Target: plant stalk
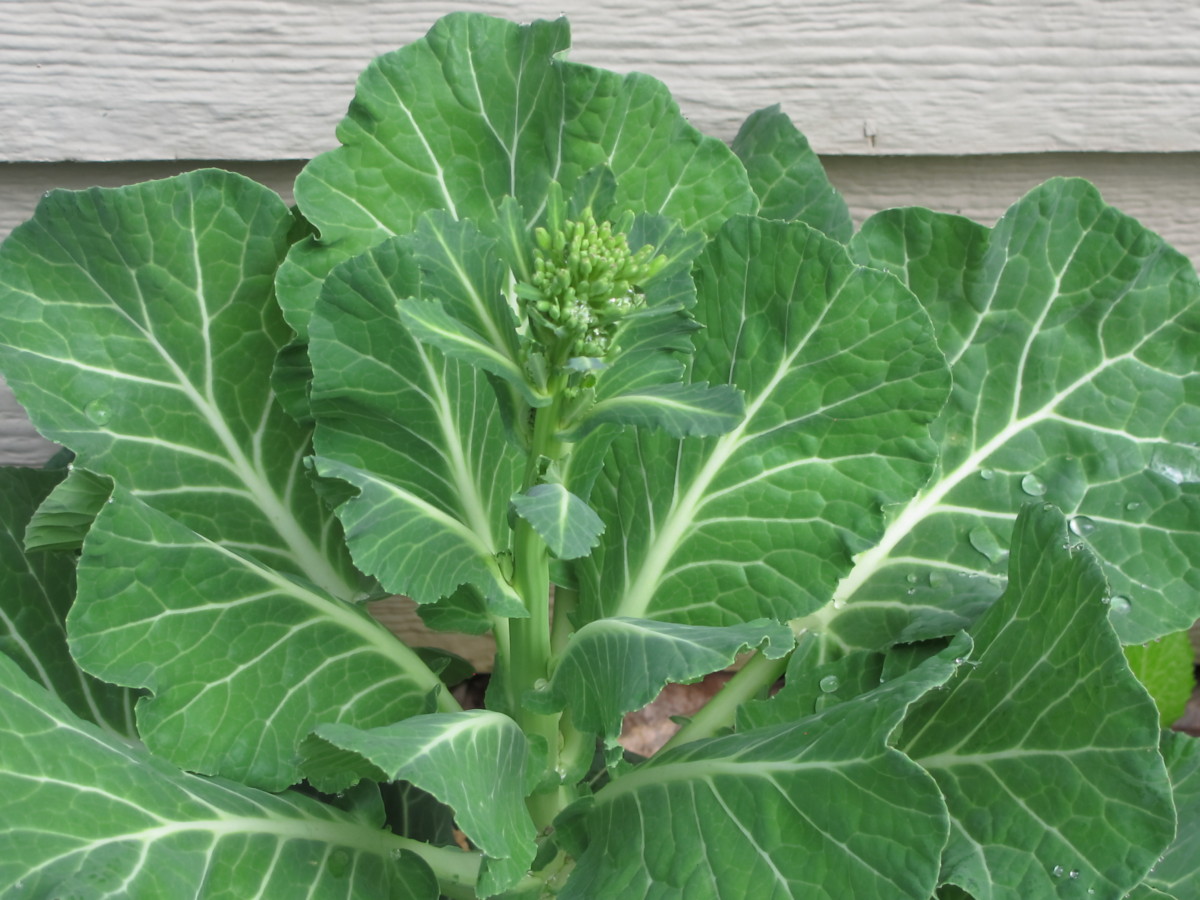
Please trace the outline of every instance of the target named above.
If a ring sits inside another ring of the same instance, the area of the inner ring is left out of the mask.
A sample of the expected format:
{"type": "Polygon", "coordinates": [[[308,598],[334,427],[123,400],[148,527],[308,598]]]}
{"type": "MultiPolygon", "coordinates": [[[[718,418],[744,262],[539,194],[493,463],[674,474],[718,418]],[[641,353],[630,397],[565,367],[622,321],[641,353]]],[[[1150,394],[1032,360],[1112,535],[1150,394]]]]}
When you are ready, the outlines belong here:
{"type": "MultiPolygon", "coordinates": [[[[543,539],[528,522],[518,518],[515,524],[513,550],[514,586],[529,612],[528,618],[510,620],[506,680],[511,714],[530,739],[544,741],[546,753],[542,784],[526,801],[538,830],[546,830],[558,812],[559,762],[559,716],[534,713],[526,709],[521,702],[525,694],[544,685],[549,673],[552,651],[550,609],[549,551],[543,539]]],[[[556,400],[550,406],[536,411],[532,438],[522,489],[527,490],[540,480],[545,460],[555,458],[562,449],[556,437],[562,386],[560,378],[550,384],[556,400]]]]}
{"type": "Polygon", "coordinates": [[[673,747],[694,741],[715,736],[725,729],[733,726],[737,709],[745,702],[765,692],[786,670],[790,653],[778,659],[770,659],[758,651],[745,664],[715,696],[660,749],[660,753],[673,747]]]}

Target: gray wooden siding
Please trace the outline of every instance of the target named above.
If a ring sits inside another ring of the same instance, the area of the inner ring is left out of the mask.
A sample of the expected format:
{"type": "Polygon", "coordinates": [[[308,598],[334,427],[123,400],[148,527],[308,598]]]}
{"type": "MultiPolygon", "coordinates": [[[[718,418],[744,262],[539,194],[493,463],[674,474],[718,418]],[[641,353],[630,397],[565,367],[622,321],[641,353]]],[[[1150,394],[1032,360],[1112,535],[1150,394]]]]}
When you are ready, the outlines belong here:
{"type": "Polygon", "coordinates": [[[479,10],[522,20],[568,14],[576,37],[571,58],[620,70],[640,69],[667,81],[686,112],[701,129],[728,138],[752,109],[780,101],[823,154],[965,155],[1048,151],[1179,152],[1200,150],[1200,5],[1188,0],[809,0],[663,0],[655,5],[633,0],[339,0],[3,0],[0,4],[0,160],[233,158],[256,159],[304,158],[331,145],[332,127],[346,107],[355,75],[371,57],[421,36],[438,16],[455,9],[479,10]]]}

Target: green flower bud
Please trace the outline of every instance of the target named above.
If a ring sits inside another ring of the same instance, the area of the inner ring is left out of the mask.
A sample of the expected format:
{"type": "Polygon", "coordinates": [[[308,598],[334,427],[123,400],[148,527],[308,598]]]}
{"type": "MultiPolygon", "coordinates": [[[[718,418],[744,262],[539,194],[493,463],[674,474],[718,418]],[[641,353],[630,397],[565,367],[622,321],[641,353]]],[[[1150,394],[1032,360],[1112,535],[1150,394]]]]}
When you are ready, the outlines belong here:
{"type": "Polygon", "coordinates": [[[630,249],[625,234],[614,231],[611,222],[597,223],[591,209],[586,209],[578,221],[566,221],[552,232],[540,227],[534,231],[534,265],[530,285],[518,288],[518,296],[524,299],[538,298],[529,311],[534,336],[544,345],[549,358],[562,360],[574,356],[601,357],[610,348],[621,319],[645,302],[639,286],[660,272],[668,261],[666,257],[655,255],[655,247],[646,246],[633,253],[630,249]],[[537,325],[539,320],[553,324],[553,331],[537,325]]]}

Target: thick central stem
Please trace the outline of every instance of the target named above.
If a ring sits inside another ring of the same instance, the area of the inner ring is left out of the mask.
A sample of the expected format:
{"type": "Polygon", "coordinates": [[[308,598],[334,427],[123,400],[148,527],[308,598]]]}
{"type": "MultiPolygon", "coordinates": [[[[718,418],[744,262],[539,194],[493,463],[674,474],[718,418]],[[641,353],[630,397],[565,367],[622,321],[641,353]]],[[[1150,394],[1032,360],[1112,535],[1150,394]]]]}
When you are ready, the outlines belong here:
{"type": "MultiPolygon", "coordinates": [[[[545,741],[546,757],[542,784],[528,800],[530,812],[539,829],[547,828],[559,810],[558,798],[559,714],[543,715],[525,709],[521,701],[526,693],[543,685],[548,677],[552,656],[550,611],[549,551],[543,539],[527,521],[519,519],[515,522],[513,550],[514,584],[529,613],[529,618],[510,619],[508,667],[505,680],[511,713],[529,738],[545,741]]],[[[555,403],[536,412],[528,462],[522,486],[523,492],[539,482],[545,460],[555,458],[561,450],[556,434],[562,384],[554,384],[555,403]]]]}

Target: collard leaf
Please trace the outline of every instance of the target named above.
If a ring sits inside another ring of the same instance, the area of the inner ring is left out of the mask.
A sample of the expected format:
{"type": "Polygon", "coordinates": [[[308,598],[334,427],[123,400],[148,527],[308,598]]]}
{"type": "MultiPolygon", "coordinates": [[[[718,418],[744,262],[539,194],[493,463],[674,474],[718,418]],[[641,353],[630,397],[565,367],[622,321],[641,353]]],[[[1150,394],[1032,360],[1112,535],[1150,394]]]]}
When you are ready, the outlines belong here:
{"type": "Polygon", "coordinates": [[[569,560],[586,555],[595,545],[604,529],[604,523],[586,503],[559,484],[547,483],[536,485],[512,498],[512,502],[517,515],[529,523],[545,542],[552,553],[560,559],[569,560]]]}
{"type": "Polygon", "coordinates": [[[1158,718],[1153,704],[1126,666],[1117,637],[1107,623],[1106,586],[1099,566],[1087,549],[1070,543],[1065,518],[1051,506],[1028,505],[1016,519],[1007,590],[971,630],[976,652],[946,691],[931,693],[913,707],[898,746],[933,775],[946,799],[952,822],[950,842],[943,856],[943,880],[961,886],[978,900],[1019,900],[1042,897],[1121,896],[1139,882],[1171,839],[1175,825],[1170,786],[1158,747],[1158,718]]]}
{"type": "Polygon", "coordinates": [[[64,472],[16,468],[0,468],[0,650],[14,661],[33,680],[62,701],[75,714],[125,737],[136,738],[133,716],[134,694],[98,680],[81,671],[68,651],[64,621],[75,595],[75,560],[71,553],[45,550],[30,553],[21,547],[27,524],[45,498],[62,485],[64,472]]]}
{"type": "Polygon", "coordinates": [[[495,560],[508,547],[508,500],[521,486],[522,458],[506,439],[494,392],[484,372],[416,341],[397,316],[396,301],[422,295],[421,273],[414,254],[401,238],[341,266],[329,279],[312,324],[310,352],[315,366],[310,405],[318,425],[314,438],[317,472],[352,484],[358,495],[338,507],[356,563],[392,592],[406,594],[419,603],[432,603],[452,594],[460,584],[472,583],[483,592],[496,615],[524,615],[524,610],[495,560]]]}
{"type": "Polygon", "coordinates": [[[457,825],[486,856],[480,876],[479,896],[488,897],[512,887],[526,872],[535,855],[535,829],[523,803],[530,775],[527,771],[528,748],[525,736],[515,721],[492,711],[471,711],[452,714],[418,716],[394,725],[368,729],[332,724],[319,726],[302,747],[305,770],[313,784],[326,791],[342,790],[359,777],[406,781],[429,793],[455,810],[457,825]]]}
{"type": "Polygon", "coordinates": [[[758,214],[763,218],[802,221],[842,242],[848,241],[853,233],[853,226],[847,204],[829,181],[818,157],[806,139],[777,105],[751,113],[732,142],[732,148],[745,165],[753,188],[762,204],[758,214]]]}
{"type": "Polygon", "coordinates": [[[483,236],[472,223],[455,221],[445,212],[435,211],[421,217],[414,233],[404,239],[403,244],[413,255],[421,273],[421,298],[397,299],[400,319],[415,338],[434,346],[450,356],[478,366],[501,379],[530,406],[545,406],[551,399],[535,390],[522,366],[515,318],[509,304],[511,273],[500,254],[498,241],[483,236]]]}
{"type": "Polygon", "coordinates": [[[55,485],[33,514],[25,530],[24,543],[26,551],[47,550],[79,550],[91,524],[112,494],[112,480],[72,465],[65,478],[55,485]]]}
{"type": "Polygon", "coordinates": [[[1180,733],[1165,731],[1162,736],[1161,747],[1171,782],[1177,815],[1176,837],[1163,856],[1157,861],[1142,885],[1154,889],[1175,900],[1183,900],[1200,894],[1200,740],[1180,733]]]}
{"type": "Polygon", "coordinates": [[[736,389],[728,385],[686,384],[675,383],[648,386],[640,390],[623,393],[597,402],[575,428],[565,438],[578,441],[603,424],[627,425],[660,429],[672,437],[724,435],[738,425],[744,413],[743,397],[736,389]]]}
{"type": "Polygon", "coordinates": [[[565,900],[617,896],[631,900],[704,897],[737,900],[748,897],[849,897],[929,900],[937,883],[939,854],[947,834],[946,811],[936,787],[925,772],[888,744],[909,703],[950,678],[970,643],[964,638],[917,670],[865,696],[792,723],[689,744],[657,755],[599,791],[582,825],[589,842],[561,896],[565,900]]]}
{"type": "Polygon", "coordinates": [[[57,698],[29,680],[9,659],[0,656],[0,726],[7,738],[0,745],[0,894],[6,897],[98,897],[152,898],[193,896],[201,884],[206,895],[335,898],[434,900],[440,892],[429,868],[406,850],[413,844],[382,830],[382,821],[370,823],[294,793],[268,794],[235,783],[189,775],[74,716],[57,698]]]}
{"type": "Polygon", "coordinates": [[[501,550],[481,540],[478,532],[403,487],[380,476],[318,456],[314,463],[321,476],[341,479],[358,487],[360,493],[337,508],[357,563],[395,593],[407,595],[417,602],[431,603],[453,594],[462,584],[480,588],[490,613],[504,617],[522,617],[528,614],[517,593],[508,582],[499,563],[501,550]]]}
{"type": "Polygon", "coordinates": [[[803,224],[740,218],[730,221],[700,257],[696,269],[698,318],[707,328],[697,336],[691,382],[727,383],[744,393],[746,413],[740,424],[726,435],[680,442],[660,433],[628,431],[617,438],[589,500],[605,521],[622,523],[579,568],[587,618],[610,615],[722,626],[761,617],[787,620],[823,605],[855,554],[882,534],[881,507],[908,497],[929,477],[935,455],[926,432],[947,396],[948,376],[927,317],[913,296],[892,277],[852,264],[842,246],[803,224]]]}
{"type": "Polygon", "coordinates": [[[546,712],[567,708],[574,726],[585,733],[601,735],[609,746],[615,746],[624,714],[641,708],[656,697],[667,683],[691,683],[733,664],[740,653],[760,647],[767,657],[777,660],[790,650],[795,639],[787,626],[764,620],[721,628],[717,628],[607,617],[587,624],[572,637],[544,691],[526,700],[526,704],[546,712]]]}
{"type": "Polygon", "coordinates": [[[108,477],[199,534],[350,600],[364,589],[342,546],[333,517],[307,482],[301,461],[309,450],[309,436],[280,409],[269,384],[274,356],[291,335],[274,303],[272,280],[286,250],[293,217],[276,194],[238,175],[209,170],[123,188],[51,193],[41,202],[33,219],[16,229],[0,250],[0,369],[41,433],[75,451],[78,465],[108,477]]]}
{"type": "Polygon", "coordinates": [[[809,633],[801,636],[795,650],[789,658],[782,688],[765,700],[752,700],[739,707],[736,720],[738,730],[782,724],[804,718],[824,709],[876,690],[886,680],[883,675],[885,662],[883,654],[861,651],[830,661],[820,658],[823,644],[818,635],[809,633]]]}
{"type": "Polygon", "coordinates": [[[268,790],[279,790],[300,780],[294,757],[296,744],[319,722],[344,721],[367,727],[429,711],[436,702],[457,708],[422,660],[359,608],[206,539],[118,488],[91,528],[80,559],[78,598],[67,620],[71,651],[85,669],[113,683],[149,689],[153,695],[137,705],[138,730],[146,745],[188,771],[225,775],[268,790]]]}
{"type": "Polygon", "coordinates": [[[438,349],[446,355],[483,369],[522,391],[525,401],[532,406],[544,406],[550,401],[549,395],[536,395],[528,385],[526,375],[518,362],[496,350],[493,345],[449,314],[439,299],[421,300],[409,298],[397,300],[397,313],[400,321],[415,338],[438,349]]]}
{"type": "Polygon", "coordinates": [[[907,640],[953,632],[968,623],[1002,591],[1010,526],[1023,502],[1043,499],[1063,509],[1102,562],[1114,597],[1114,623],[1125,643],[1138,643],[1190,626],[1200,612],[1200,451],[1195,446],[1200,429],[1200,288],[1190,262],[1136,222],[1103,203],[1095,188],[1080,180],[1049,181],[1016,203],[992,229],[926,210],[894,210],[871,218],[851,244],[857,259],[899,275],[927,306],[953,370],[955,389],[933,432],[942,448],[938,473],[917,496],[890,509],[888,529],[840,587],[837,600],[847,603],[833,630],[849,646],[878,646],[900,634],[907,640]]]}
{"type": "Polygon", "coordinates": [[[705,137],[685,122],[664,85],[645,75],[623,75],[566,62],[561,56],[570,43],[566,20],[520,25],[474,13],[442,17],[424,38],[374,61],[359,79],[356,97],[337,134],[343,146],[311,161],[296,181],[297,204],[321,237],[298,244],[279,278],[280,296],[290,322],[303,339],[322,279],[339,263],[393,235],[409,233],[422,213],[434,208],[485,225],[499,221],[500,198],[515,197],[529,225],[541,218],[552,181],[560,183],[568,195],[584,175],[605,166],[611,173],[613,208],[664,213],[686,226],[712,230],[730,215],[758,208],[739,161],[719,140],[705,137]]]}

